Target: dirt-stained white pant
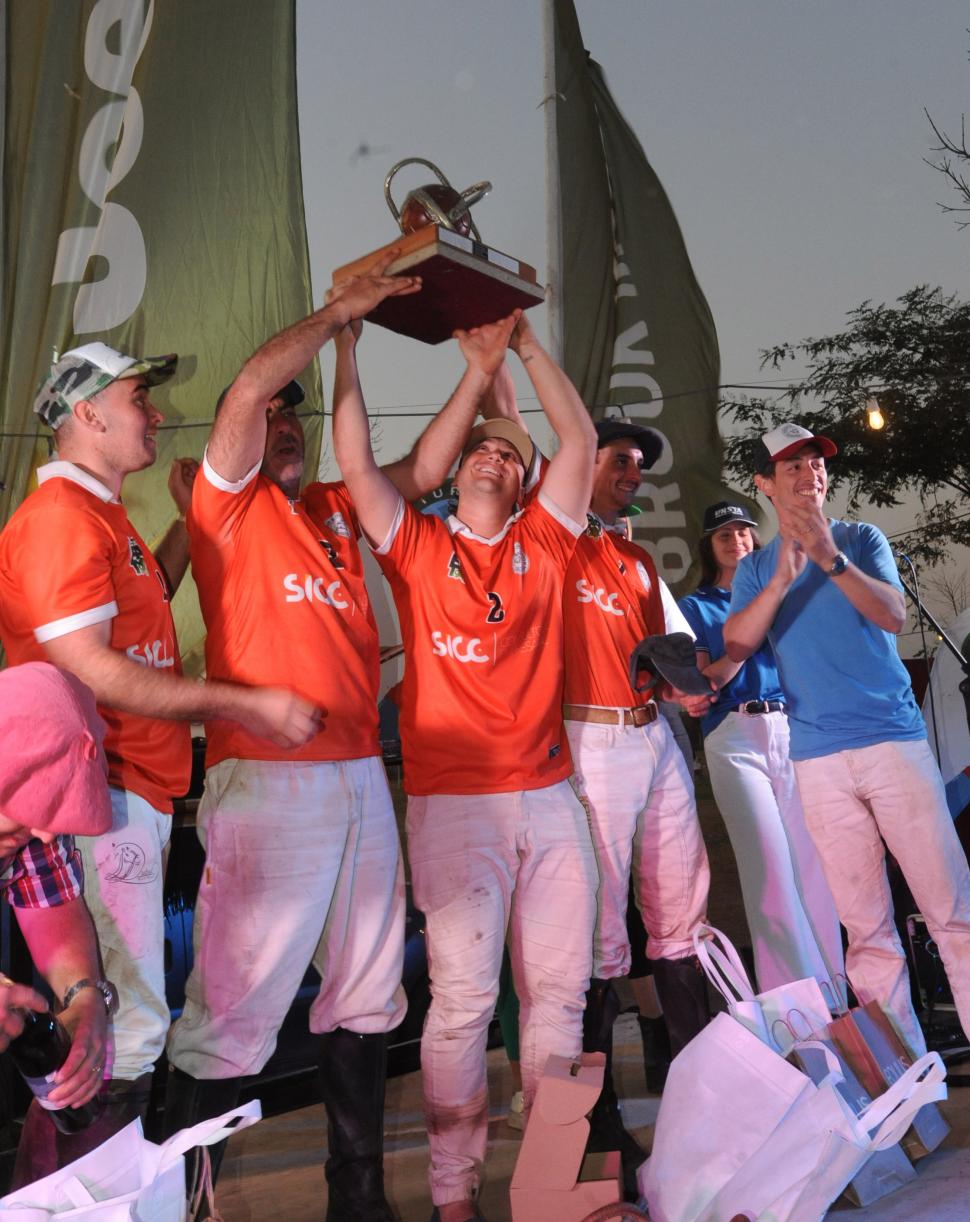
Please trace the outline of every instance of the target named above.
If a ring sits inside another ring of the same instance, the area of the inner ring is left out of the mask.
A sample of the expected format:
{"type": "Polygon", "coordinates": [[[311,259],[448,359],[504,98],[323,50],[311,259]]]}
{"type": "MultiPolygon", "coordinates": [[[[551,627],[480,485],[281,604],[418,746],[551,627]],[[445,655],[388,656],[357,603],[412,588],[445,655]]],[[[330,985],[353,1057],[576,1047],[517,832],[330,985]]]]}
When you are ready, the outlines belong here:
{"type": "Polygon", "coordinates": [[[583,1010],[590,974],[597,871],[585,811],[567,782],[531,791],[481,795],[412,797],[408,801],[407,838],[415,905],[425,914],[432,997],[422,1040],[423,1087],[431,1157],[430,1184],[435,1205],[471,1198],[476,1192],[487,1143],[488,1105],[485,1059],[487,1028],[494,1012],[506,935],[520,1008],[521,1069],[527,1109],[549,1054],[573,1057],[581,1051],[583,1010]]]}
{"type": "Polygon", "coordinates": [[[648,935],[647,954],[650,959],[679,959],[693,953],[693,931],[705,919],[710,873],[697,813],[692,780],[666,720],[662,716],[647,726],[615,726],[573,721],[565,721],[577,779],[589,802],[591,830],[600,879],[593,957],[593,976],[610,980],[627,974],[631,960],[626,919],[631,870],[635,896],[648,935]]]}
{"type": "Polygon", "coordinates": [[[882,840],[897,860],[942,957],[964,1031],[970,1032],[970,872],[948,811],[940,773],[925,740],[882,743],[795,762],[797,781],[808,826],[819,851],[840,918],[848,933],[847,975],[861,1003],[875,1000],[886,1006],[916,1055],[925,1052],[925,1042],[912,1005],[906,960],[894,923],[882,840]]]}
{"type": "Polygon", "coordinates": [[[106,978],[115,985],[120,1003],[111,1023],[106,1077],[131,1081],[152,1070],[163,1048],[170,1020],[164,982],[164,922],[163,913],[164,853],[171,831],[172,816],[155,810],[144,798],[130,792],[111,787],[112,829],[98,837],[76,837],[85,875],[84,896],[97,931],[106,978]]]}
{"type": "Polygon", "coordinates": [[[713,794],[727,830],[736,859],[760,989],[765,990],[810,976],[830,983],[830,998],[842,995],[844,967],[841,931],[832,896],[818,853],[805,822],[789,752],[789,724],[784,712],[750,715],[732,711],[705,739],[704,747],[713,794]]]}
{"type": "Polygon", "coordinates": [[[198,811],[199,833],[207,852],[193,929],[194,958],[183,1014],[172,1027],[167,1049],[170,1062],[196,1079],[218,1079],[258,1073],[275,1050],[277,1034],[311,960],[321,976],[321,988],[310,1012],[310,1030],[321,1034],[340,1026],[362,1034],[389,1031],[401,1022],[407,1009],[403,987],[404,880],[396,823],[381,759],[375,757],[335,762],[223,761],[207,771],[205,795],[198,811]]]}

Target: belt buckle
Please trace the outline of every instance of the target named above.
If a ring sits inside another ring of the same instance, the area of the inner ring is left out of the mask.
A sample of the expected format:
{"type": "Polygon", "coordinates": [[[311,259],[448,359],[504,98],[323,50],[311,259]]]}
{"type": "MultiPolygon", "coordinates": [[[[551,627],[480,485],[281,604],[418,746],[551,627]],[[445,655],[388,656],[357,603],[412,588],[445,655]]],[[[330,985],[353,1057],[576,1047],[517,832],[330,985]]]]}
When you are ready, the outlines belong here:
{"type": "Polygon", "coordinates": [[[748,715],[756,715],[765,713],[767,710],[767,702],[760,700],[748,700],[744,706],[744,712],[748,715]]]}

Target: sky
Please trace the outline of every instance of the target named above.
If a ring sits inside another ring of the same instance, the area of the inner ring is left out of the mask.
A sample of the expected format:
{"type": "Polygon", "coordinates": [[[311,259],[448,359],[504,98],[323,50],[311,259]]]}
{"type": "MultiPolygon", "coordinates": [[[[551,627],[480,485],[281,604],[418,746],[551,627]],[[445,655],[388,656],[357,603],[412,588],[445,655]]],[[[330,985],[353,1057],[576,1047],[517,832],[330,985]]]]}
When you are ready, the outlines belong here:
{"type": "MultiPolygon", "coordinates": [[[[970,292],[970,241],[936,205],[948,196],[945,182],[922,161],[932,155],[932,136],[922,108],[956,132],[970,92],[970,15],[964,2],[893,0],[678,0],[578,0],[577,11],[587,48],[604,69],[612,91],[668,192],[718,328],[724,382],[760,380],[759,351],[775,342],[839,330],[848,310],[865,299],[891,300],[921,281],[964,295],[970,292]]],[[[322,0],[299,0],[297,41],[304,190],[316,298],[321,300],[333,267],[394,240],[396,225],[383,200],[383,175],[401,157],[422,156],[436,162],[459,190],[482,177],[493,181],[493,193],[474,210],[485,241],[534,265],[544,279],[545,229],[542,21],[540,0],[397,4],[368,0],[338,9],[322,0]]],[[[376,407],[440,399],[460,367],[452,355],[383,333],[374,343],[372,363],[362,357],[376,407]]],[[[427,171],[411,168],[397,175],[395,195],[430,178],[427,171]]]]}
{"type": "MultiPolygon", "coordinates": [[[[848,311],[865,300],[891,301],[919,282],[962,296],[970,296],[970,240],[937,205],[950,199],[944,179],[925,164],[934,142],[923,108],[955,134],[970,97],[970,12],[960,0],[677,0],[577,0],[577,11],[585,42],[669,195],[718,330],[724,383],[751,383],[779,375],[760,369],[760,351],[776,343],[840,331],[848,311]]],[[[392,241],[398,229],[383,199],[383,176],[398,159],[417,155],[434,161],[459,190],[486,177],[494,192],[474,209],[485,242],[536,266],[544,281],[546,213],[542,3],[538,0],[423,0],[418,6],[366,0],[339,7],[321,0],[298,0],[298,77],[305,204],[316,302],[321,302],[333,268],[392,241]]],[[[371,412],[410,418],[404,426],[383,420],[380,443],[391,458],[422,417],[442,403],[462,370],[453,342],[433,348],[370,326],[362,342],[359,364],[371,412]]],[[[430,175],[410,167],[395,179],[396,200],[430,175]]],[[[871,516],[887,529],[908,524],[905,512],[871,516]]],[[[324,353],[324,386],[332,385],[332,360],[324,353]]],[[[532,314],[540,335],[545,334],[544,306],[532,314]]]]}

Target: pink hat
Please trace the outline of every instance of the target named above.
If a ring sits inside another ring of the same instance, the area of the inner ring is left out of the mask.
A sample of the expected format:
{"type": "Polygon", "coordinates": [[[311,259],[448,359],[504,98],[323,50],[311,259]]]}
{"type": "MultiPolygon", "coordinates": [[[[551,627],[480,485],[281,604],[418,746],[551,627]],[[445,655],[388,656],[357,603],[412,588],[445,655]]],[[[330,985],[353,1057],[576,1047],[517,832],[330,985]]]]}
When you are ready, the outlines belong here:
{"type": "Polygon", "coordinates": [[[112,815],[107,785],[107,765],[102,744],[106,727],[97,710],[93,694],[76,676],[47,663],[27,663],[0,671],[0,742],[0,814],[21,826],[59,834],[98,835],[110,829],[112,815]]]}

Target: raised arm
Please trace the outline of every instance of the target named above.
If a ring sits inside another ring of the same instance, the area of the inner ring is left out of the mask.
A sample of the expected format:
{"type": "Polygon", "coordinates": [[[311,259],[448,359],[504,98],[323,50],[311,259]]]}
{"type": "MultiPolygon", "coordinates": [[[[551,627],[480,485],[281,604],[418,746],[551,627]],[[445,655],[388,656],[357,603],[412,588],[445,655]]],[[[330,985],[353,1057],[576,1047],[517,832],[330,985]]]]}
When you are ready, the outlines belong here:
{"type": "Polygon", "coordinates": [[[524,313],[512,333],[511,346],[522,361],[535,390],[540,405],[559,440],[559,449],[550,462],[543,486],[543,493],[574,521],[583,523],[589,505],[597,440],[591,419],[577,392],[563,371],[543,349],[524,313]]]}
{"type": "Polygon", "coordinates": [[[364,275],[348,281],[333,292],[325,306],[269,339],[246,361],[227,393],[216,419],[208,446],[209,461],[218,474],[230,482],[239,481],[262,460],[266,439],[266,410],[273,396],[307,366],[323,345],[353,320],[362,318],[386,297],[417,292],[420,288],[420,279],[415,277],[390,277],[383,274],[397,254],[396,250],[387,253],[364,275]]]}
{"type": "Polygon", "coordinates": [[[382,468],[406,500],[413,500],[443,483],[457,460],[479,409],[484,403],[494,380],[505,366],[505,357],[510,337],[517,321],[517,313],[506,318],[468,331],[459,330],[454,333],[467,366],[458,385],[445,405],[429,424],[403,459],[382,468]]]}
{"type": "Polygon", "coordinates": [[[507,361],[503,361],[496,372],[491,384],[483,398],[479,409],[484,419],[508,419],[528,433],[528,427],[519,409],[514,381],[507,361]]]}
{"type": "Polygon", "coordinates": [[[193,721],[225,719],[239,722],[254,734],[285,748],[296,748],[308,740],[320,729],[320,712],[310,702],[285,689],[249,687],[221,682],[199,683],[167,671],[141,665],[110,645],[111,621],[107,620],[46,641],[44,647],[51,661],[73,673],[91,688],[100,704],[148,717],[193,721]]]}
{"type": "Polygon", "coordinates": [[[354,503],[362,531],[372,543],[380,544],[388,535],[401,499],[401,494],[389,476],[377,463],[372,450],[369,424],[360,384],[356,356],[356,336],[348,326],[335,340],[336,363],[333,402],[333,439],[334,455],[349,493],[354,503]]]}

